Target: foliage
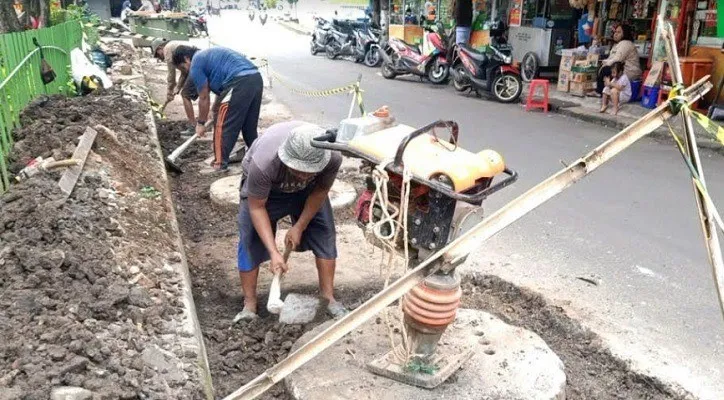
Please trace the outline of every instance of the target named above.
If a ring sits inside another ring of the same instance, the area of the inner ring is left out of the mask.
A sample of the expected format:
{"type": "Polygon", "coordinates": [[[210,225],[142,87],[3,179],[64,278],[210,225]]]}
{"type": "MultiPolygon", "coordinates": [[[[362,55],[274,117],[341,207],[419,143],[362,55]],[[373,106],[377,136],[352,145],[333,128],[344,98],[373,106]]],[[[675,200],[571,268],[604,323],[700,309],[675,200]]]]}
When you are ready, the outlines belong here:
{"type": "Polygon", "coordinates": [[[268,9],[275,9],[277,6],[277,0],[265,0],[265,4],[268,9]]]}
{"type": "Polygon", "coordinates": [[[297,3],[299,1],[297,0],[285,0],[291,5],[293,5],[297,3]]]}
{"type": "Polygon", "coordinates": [[[178,6],[176,6],[179,11],[184,11],[189,9],[189,0],[178,0],[177,5],[178,6]]]}
{"type": "Polygon", "coordinates": [[[77,87],[73,79],[72,74],[72,69],[70,65],[68,65],[67,68],[67,73],[69,78],[66,82],[64,86],[60,89],[62,93],[72,97],[73,96],[77,96],[78,92],[77,87]]]}
{"type": "Polygon", "coordinates": [[[100,18],[88,10],[87,6],[78,6],[73,4],[69,5],[66,9],[62,9],[56,2],[51,5],[51,14],[50,19],[51,25],[56,25],[65,22],[74,21],[78,21],[82,23],[82,27],[88,44],[92,47],[100,42],[100,36],[96,26],[100,24],[100,18]]]}
{"type": "Polygon", "coordinates": [[[146,198],[155,199],[160,197],[161,196],[161,192],[160,192],[153,187],[151,186],[144,186],[140,191],[140,193],[141,197],[146,198]]]}

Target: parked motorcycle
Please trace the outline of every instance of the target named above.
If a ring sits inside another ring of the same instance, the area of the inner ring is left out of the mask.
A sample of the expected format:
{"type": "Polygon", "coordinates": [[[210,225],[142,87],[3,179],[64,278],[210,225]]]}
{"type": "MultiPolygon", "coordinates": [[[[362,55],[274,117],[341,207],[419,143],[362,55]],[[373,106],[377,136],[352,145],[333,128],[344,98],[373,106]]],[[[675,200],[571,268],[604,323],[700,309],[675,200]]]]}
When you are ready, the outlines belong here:
{"type": "Polygon", "coordinates": [[[248,14],[250,21],[253,21],[255,17],[255,13],[254,9],[249,9],[248,12],[248,14]]]}
{"type": "Polygon", "coordinates": [[[262,27],[266,23],[268,16],[266,12],[267,11],[261,11],[259,16],[259,20],[260,20],[262,27]]]}
{"type": "Polygon", "coordinates": [[[326,46],[329,39],[329,32],[331,28],[331,24],[323,18],[319,17],[315,17],[316,24],[315,29],[312,35],[310,46],[310,50],[312,55],[316,55],[317,53],[326,49],[326,46]]]}
{"type": "Polygon", "coordinates": [[[190,19],[192,23],[192,29],[194,36],[199,37],[203,34],[209,36],[206,13],[204,12],[197,12],[191,11],[188,13],[190,19]]]}
{"type": "Polygon", "coordinates": [[[334,59],[341,56],[350,56],[354,58],[355,62],[364,62],[366,66],[373,67],[378,66],[381,60],[379,53],[379,32],[366,25],[356,26],[351,22],[346,22],[350,26],[339,29],[331,28],[326,48],[327,58],[334,59]]]}
{"type": "Polygon", "coordinates": [[[453,52],[452,71],[454,88],[460,92],[470,90],[480,94],[481,91],[491,92],[498,101],[505,103],[510,103],[518,100],[523,90],[523,85],[519,68],[512,65],[512,47],[501,37],[505,29],[503,23],[499,23],[491,29],[491,43],[486,53],[479,52],[467,45],[455,46],[453,52]]]}
{"type": "Polygon", "coordinates": [[[433,84],[444,84],[448,82],[450,76],[447,56],[449,45],[449,41],[442,24],[438,23],[436,31],[426,27],[427,38],[434,50],[428,54],[423,54],[418,46],[409,44],[399,38],[390,38],[384,49],[380,49],[379,53],[383,60],[381,75],[387,79],[393,79],[397,76],[411,74],[419,76],[422,80],[426,76],[433,84]]]}

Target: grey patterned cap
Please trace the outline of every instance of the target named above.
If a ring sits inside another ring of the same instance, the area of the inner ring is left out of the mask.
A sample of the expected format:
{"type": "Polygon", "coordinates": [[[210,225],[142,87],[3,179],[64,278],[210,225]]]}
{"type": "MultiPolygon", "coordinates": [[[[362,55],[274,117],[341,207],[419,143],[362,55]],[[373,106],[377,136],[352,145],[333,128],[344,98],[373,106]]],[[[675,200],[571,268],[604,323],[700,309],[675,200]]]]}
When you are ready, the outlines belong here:
{"type": "Polygon", "coordinates": [[[319,126],[312,124],[305,124],[294,128],[278,150],[278,155],[283,163],[288,167],[294,170],[306,173],[319,173],[326,167],[331,158],[331,151],[314,147],[310,144],[313,138],[324,135],[326,131],[319,126]]]}

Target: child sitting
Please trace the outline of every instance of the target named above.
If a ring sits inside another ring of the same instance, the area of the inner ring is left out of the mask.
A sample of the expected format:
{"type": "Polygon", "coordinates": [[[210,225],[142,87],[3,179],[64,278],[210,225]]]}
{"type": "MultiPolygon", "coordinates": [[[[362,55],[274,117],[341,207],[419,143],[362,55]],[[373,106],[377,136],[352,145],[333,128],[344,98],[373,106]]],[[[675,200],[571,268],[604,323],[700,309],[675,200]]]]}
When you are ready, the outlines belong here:
{"type": "Polygon", "coordinates": [[[605,86],[603,90],[602,105],[600,112],[603,113],[607,110],[609,101],[611,98],[614,108],[614,114],[617,114],[620,108],[620,103],[626,103],[631,99],[632,93],[631,84],[628,78],[624,73],[624,64],[621,62],[615,62],[611,68],[611,77],[604,78],[604,82],[605,86]]]}

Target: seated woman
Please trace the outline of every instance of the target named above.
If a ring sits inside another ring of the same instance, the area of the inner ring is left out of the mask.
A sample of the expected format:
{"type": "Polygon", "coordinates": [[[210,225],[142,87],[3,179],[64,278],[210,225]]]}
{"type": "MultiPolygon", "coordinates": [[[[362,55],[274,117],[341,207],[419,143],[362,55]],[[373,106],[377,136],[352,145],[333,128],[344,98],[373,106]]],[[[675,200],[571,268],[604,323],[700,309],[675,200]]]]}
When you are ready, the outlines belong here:
{"type": "Polygon", "coordinates": [[[627,25],[618,25],[615,30],[613,37],[615,44],[612,49],[608,58],[602,62],[603,65],[599,71],[596,92],[599,96],[603,92],[604,86],[604,78],[611,76],[611,66],[615,63],[619,62],[624,64],[623,72],[631,82],[640,79],[642,75],[640,64],[638,51],[632,41],[633,37],[631,27],[627,25]]]}
{"type": "Polygon", "coordinates": [[[602,91],[602,107],[600,111],[602,114],[608,109],[609,98],[614,105],[614,115],[618,113],[621,103],[626,103],[631,99],[632,93],[630,81],[624,71],[624,64],[620,62],[615,62],[611,68],[611,77],[604,78],[605,86],[602,91]]]}

